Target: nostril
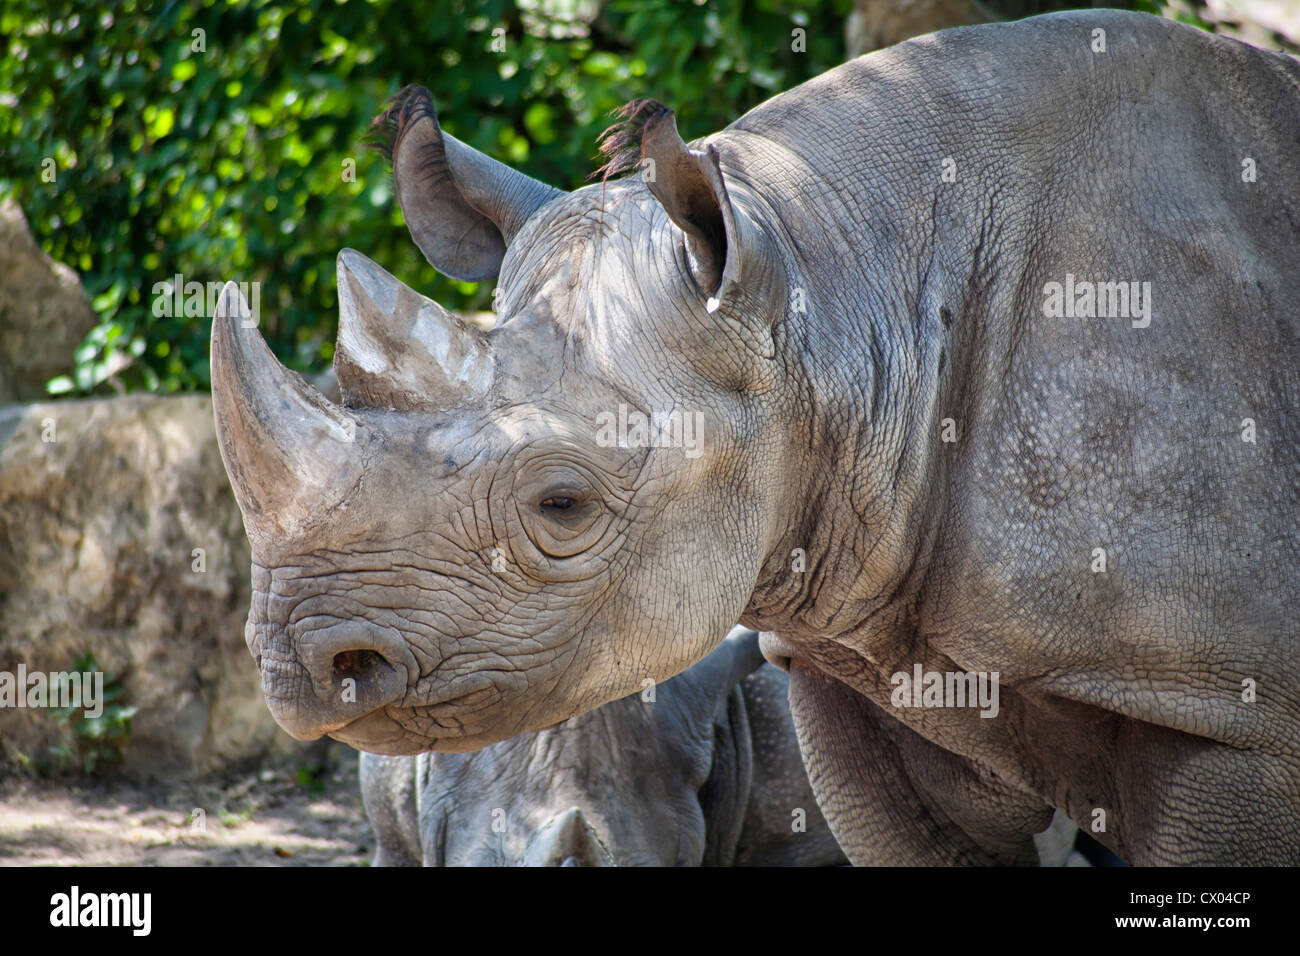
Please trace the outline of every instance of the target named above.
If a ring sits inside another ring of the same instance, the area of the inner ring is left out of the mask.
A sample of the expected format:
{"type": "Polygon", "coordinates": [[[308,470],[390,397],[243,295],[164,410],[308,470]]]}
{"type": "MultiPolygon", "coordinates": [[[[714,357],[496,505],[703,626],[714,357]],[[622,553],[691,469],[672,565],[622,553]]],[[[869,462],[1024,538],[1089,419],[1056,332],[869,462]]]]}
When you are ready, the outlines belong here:
{"type": "Polygon", "coordinates": [[[333,657],[333,668],[336,674],[343,675],[362,675],[383,663],[383,657],[376,652],[368,649],[356,649],[339,652],[333,657]]]}
{"type": "Polygon", "coordinates": [[[402,640],[350,622],[331,622],[327,627],[306,617],[292,629],[278,628],[257,652],[263,654],[261,678],[266,700],[276,721],[297,739],[308,740],[330,734],[402,699],[414,674],[413,655],[402,640]]]}
{"type": "MultiPolygon", "coordinates": [[[[297,623],[301,632],[293,636],[291,665],[301,668],[290,673],[305,674],[309,678],[311,695],[317,703],[327,709],[345,707],[349,714],[387,705],[403,695],[415,676],[413,656],[402,639],[382,632],[376,627],[348,622],[334,623],[326,627],[312,626],[315,622],[306,619],[297,623]]],[[[274,655],[268,653],[268,663],[274,663],[274,655]]]]}

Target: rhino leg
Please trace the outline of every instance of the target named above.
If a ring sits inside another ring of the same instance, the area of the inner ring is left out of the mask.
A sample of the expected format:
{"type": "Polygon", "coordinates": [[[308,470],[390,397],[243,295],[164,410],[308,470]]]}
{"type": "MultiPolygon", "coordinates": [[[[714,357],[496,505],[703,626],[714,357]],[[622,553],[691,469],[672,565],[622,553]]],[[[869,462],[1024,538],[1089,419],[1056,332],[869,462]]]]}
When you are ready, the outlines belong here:
{"type": "Polygon", "coordinates": [[[796,659],[790,662],[790,704],[810,781],[822,811],[845,853],[855,865],[1036,865],[1039,859],[1032,836],[1048,827],[1054,811],[1035,796],[1011,789],[970,761],[933,744],[865,698],[796,659]]]}
{"type": "Polygon", "coordinates": [[[364,807],[375,834],[376,846],[371,865],[378,867],[403,866],[420,866],[422,862],[417,822],[416,779],[417,757],[409,756],[395,757],[383,756],[362,752],[360,756],[360,779],[364,807]]]}
{"type": "Polygon", "coordinates": [[[789,677],[781,669],[768,664],[748,676],[741,685],[750,728],[754,773],[736,865],[753,866],[838,866],[847,862],[820,811],[805,772],[789,709],[789,677]]]}

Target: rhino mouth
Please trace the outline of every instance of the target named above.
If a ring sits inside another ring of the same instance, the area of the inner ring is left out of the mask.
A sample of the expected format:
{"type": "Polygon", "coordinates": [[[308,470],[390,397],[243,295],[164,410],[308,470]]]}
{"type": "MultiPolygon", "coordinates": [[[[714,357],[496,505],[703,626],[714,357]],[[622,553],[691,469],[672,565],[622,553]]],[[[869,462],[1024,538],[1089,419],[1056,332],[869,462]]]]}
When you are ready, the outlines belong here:
{"type": "MultiPolygon", "coordinates": [[[[518,733],[542,728],[515,726],[522,715],[507,704],[527,689],[528,677],[468,653],[443,658],[432,670],[424,671],[407,641],[383,629],[348,620],[290,635],[282,628],[259,626],[249,648],[260,670],[263,694],[273,718],[291,737],[308,742],[326,735],[368,752],[397,756],[429,751],[458,752],[474,750],[518,733]]],[[[546,720],[551,725],[562,723],[564,718],[546,720]]]]}
{"type": "MultiPolygon", "coordinates": [[[[491,711],[493,702],[499,702],[501,691],[487,674],[475,681],[478,686],[465,690],[461,690],[434,703],[422,703],[412,706],[393,704],[377,708],[321,732],[359,750],[390,756],[401,756],[433,751],[442,752],[465,752],[477,750],[500,739],[502,735],[494,727],[480,726],[471,719],[479,711],[491,711]]],[[[466,678],[457,681],[462,687],[466,678]]]]}
{"type": "Polygon", "coordinates": [[[389,756],[406,756],[434,749],[437,741],[413,736],[403,728],[402,723],[389,713],[390,708],[371,712],[329,732],[330,737],[359,750],[389,756]]]}

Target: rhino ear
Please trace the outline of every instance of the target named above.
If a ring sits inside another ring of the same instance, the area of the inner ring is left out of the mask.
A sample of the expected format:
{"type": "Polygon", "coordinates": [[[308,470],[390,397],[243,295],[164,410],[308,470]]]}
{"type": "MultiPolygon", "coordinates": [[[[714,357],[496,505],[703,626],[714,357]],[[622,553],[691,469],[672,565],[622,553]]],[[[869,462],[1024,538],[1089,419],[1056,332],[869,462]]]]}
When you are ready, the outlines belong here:
{"type": "Polygon", "coordinates": [[[759,638],[756,632],[738,626],[732,630],[722,644],[694,666],[674,679],[686,682],[698,722],[708,720],[742,680],[765,663],[759,644],[759,638]]]}
{"type": "Polygon", "coordinates": [[[688,148],[678,133],[673,111],[654,101],[639,101],[624,107],[625,125],[611,130],[614,135],[601,146],[603,150],[618,150],[620,140],[626,141],[628,127],[640,126],[642,131],[640,147],[643,180],[673,222],[684,232],[695,280],[707,297],[706,309],[715,312],[727,296],[747,287],[756,294],[771,294],[765,287],[770,278],[771,250],[761,231],[733,202],[723,177],[718,149],[710,143],[703,152],[688,148]]]}
{"type": "Polygon", "coordinates": [[[429,91],[413,85],[399,92],[391,108],[374,122],[383,148],[390,141],[396,194],[412,237],[429,262],[443,274],[460,281],[481,281],[496,278],[507,246],[524,223],[541,206],[562,193],[484,155],[441,131],[429,91]]]}
{"type": "Polygon", "coordinates": [[[719,648],[696,667],[703,669],[704,686],[700,687],[712,704],[712,711],[704,718],[712,721],[712,761],[709,775],[699,792],[700,805],[706,821],[706,846],[702,866],[729,866],[734,864],[752,784],[752,742],[745,701],[739,683],[764,663],[755,632],[737,627],[719,648]]]}
{"type": "Polygon", "coordinates": [[[685,233],[695,275],[708,298],[708,311],[715,311],[720,301],[739,278],[737,231],[734,211],[721,174],[717,149],[710,145],[705,153],[690,150],[679,136],[673,111],[656,103],[655,108],[644,122],[642,141],[643,176],[648,187],[673,222],[685,233]]]}

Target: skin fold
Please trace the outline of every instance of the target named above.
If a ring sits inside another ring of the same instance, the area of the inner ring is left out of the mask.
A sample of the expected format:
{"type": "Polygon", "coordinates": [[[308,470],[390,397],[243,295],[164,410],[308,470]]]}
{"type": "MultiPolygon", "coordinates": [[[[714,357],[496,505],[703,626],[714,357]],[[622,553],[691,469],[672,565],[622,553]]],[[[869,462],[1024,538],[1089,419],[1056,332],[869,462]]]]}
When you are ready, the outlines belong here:
{"type": "Polygon", "coordinates": [[[275,361],[229,288],[213,325],[213,399],[222,450],[253,547],[253,599],[247,635],[273,716],[295,737],[330,735],[374,754],[462,753],[549,727],[687,670],[737,621],[764,634],[764,653],[790,674],[790,706],[812,785],[830,827],[853,863],[1027,863],[1055,807],[1129,864],[1300,863],[1297,491],[1300,345],[1300,67],[1292,60],[1149,15],[1088,11],[941,32],[860,58],[773,99],[688,149],[666,108],[640,103],[611,142],[654,168],[564,194],[534,182],[442,134],[425,91],[411,91],[389,116],[398,197],[415,241],[446,275],[497,281],[499,323],[486,334],[469,328],[353,251],[340,255],[339,406],[329,403],[275,361]],[[997,672],[999,709],[894,706],[894,674],[997,672]],[[1150,284],[1134,313],[1088,317],[1049,309],[1048,289],[1078,282],[1150,284]],[[601,423],[626,412],[699,417],[698,441],[602,440],[601,423]]]}

